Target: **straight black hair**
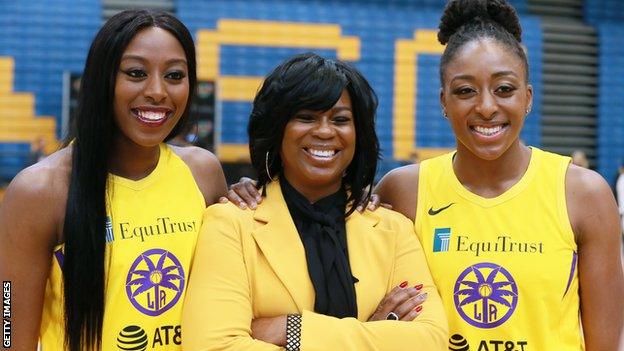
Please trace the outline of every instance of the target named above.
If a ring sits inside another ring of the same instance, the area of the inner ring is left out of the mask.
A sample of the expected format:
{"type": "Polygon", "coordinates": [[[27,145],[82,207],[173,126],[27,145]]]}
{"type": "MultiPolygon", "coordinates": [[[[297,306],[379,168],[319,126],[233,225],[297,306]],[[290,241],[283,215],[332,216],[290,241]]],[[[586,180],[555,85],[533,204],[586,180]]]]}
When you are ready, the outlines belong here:
{"type": "Polygon", "coordinates": [[[342,61],[324,58],[313,53],[306,53],[294,56],[277,66],[266,78],[255,98],[248,126],[250,157],[258,177],[258,186],[264,187],[274,177],[282,173],[282,162],[280,158],[280,149],[286,124],[299,110],[325,111],[330,109],[339,99],[343,91],[347,91],[351,99],[356,131],[356,145],[354,157],[347,169],[342,182],[350,192],[348,200],[351,205],[347,215],[353,212],[358,204],[369,200],[379,154],[379,144],[375,129],[375,114],[378,103],[377,96],[367,81],[358,70],[342,61]]]}
{"type": "Polygon", "coordinates": [[[115,156],[110,153],[114,133],[120,132],[114,121],[113,115],[114,93],[116,77],[123,52],[137,33],[147,28],[158,27],[171,33],[181,44],[187,58],[189,86],[189,102],[179,122],[165,140],[173,138],[189,121],[190,102],[196,86],[196,69],[195,48],[191,34],[181,22],[168,13],[145,10],[128,10],[119,13],[110,18],[98,32],[90,48],[85,64],[78,101],[77,112],[71,122],[70,131],[64,144],[72,146],[72,165],[63,230],[65,257],[62,268],[64,280],[65,346],[70,350],[99,349],[101,345],[105,287],[105,225],[107,214],[106,192],[109,160],[115,156]]]}

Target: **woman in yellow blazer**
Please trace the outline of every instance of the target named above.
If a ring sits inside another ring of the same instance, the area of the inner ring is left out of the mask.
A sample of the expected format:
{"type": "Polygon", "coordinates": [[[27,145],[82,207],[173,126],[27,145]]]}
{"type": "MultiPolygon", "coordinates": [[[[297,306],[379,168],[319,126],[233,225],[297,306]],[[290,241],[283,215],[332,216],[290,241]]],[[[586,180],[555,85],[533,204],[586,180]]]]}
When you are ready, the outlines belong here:
{"type": "Polygon", "coordinates": [[[230,203],[210,206],[206,211],[190,277],[183,314],[185,332],[183,349],[191,350],[445,350],[448,337],[447,324],[440,298],[433,283],[420,245],[414,235],[411,222],[400,214],[384,209],[361,213],[354,211],[358,199],[369,199],[362,189],[370,189],[380,151],[373,123],[378,99],[360,72],[342,62],[322,58],[314,54],[302,54],[294,57],[280,65],[268,76],[256,97],[249,125],[251,159],[266,197],[255,210],[243,210],[230,203]]]}

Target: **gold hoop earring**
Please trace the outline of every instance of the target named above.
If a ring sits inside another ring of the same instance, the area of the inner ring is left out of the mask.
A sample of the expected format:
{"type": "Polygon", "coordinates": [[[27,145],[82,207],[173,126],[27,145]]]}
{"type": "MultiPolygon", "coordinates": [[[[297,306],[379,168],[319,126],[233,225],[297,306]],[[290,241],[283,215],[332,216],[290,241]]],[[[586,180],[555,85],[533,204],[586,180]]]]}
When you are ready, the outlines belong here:
{"type": "Polygon", "coordinates": [[[269,151],[267,151],[265,155],[265,168],[267,175],[271,181],[275,181],[277,180],[277,176],[275,179],[271,176],[269,169],[269,161],[268,163],[269,157],[269,151]]]}

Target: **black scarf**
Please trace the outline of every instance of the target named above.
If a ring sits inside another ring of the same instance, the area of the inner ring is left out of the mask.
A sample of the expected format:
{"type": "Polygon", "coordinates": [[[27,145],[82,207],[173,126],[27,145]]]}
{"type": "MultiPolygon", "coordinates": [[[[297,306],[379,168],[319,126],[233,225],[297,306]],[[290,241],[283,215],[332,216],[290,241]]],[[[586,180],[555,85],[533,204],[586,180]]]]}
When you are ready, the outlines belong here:
{"type": "Polygon", "coordinates": [[[357,305],[354,284],[358,280],[352,275],[348,256],[345,221],[345,212],[347,200],[346,191],[342,188],[337,192],[322,199],[312,204],[282,177],[279,182],[289,211],[298,231],[305,250],[309,275],[315,290],[315,312],[340,318],[349,317],[357,317],[357,305]]]}

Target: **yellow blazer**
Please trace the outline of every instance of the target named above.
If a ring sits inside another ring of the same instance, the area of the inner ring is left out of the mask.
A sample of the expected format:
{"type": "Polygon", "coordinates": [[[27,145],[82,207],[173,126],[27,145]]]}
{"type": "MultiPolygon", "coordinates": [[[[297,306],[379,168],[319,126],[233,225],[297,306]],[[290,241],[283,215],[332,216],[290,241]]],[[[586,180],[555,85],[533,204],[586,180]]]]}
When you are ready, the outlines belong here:
{"type": "Polygon", "coordinates": [[[398,213],[381,208],[374,212],[354,213],[345,220],[350,263],[353,275],[359,279],[355,286],[359,318],[338,318],[314,313],[315,294],[307,269],[304,249],[283,197],[278,182],[272,182],[267,189],[267,196],[255,211],[240,209],[232,204],[214,204],[206,210],[190,275],[183,312],[183,349],[191,351],[202,350],[283,350],[280,347],[252,338],[250,325],[254,318],[296,314],[302,314],[301,350],[381,350],[446,350],[448,339],[448,327],[441,300],[431,278],[421,246],[413,231],[413,223],[398,213]],[[413,322],[387,321],[366,322],[386,294],[403,281],[408,281],[410,285],[424,284],[423,290],[429,294],[422,311],[413,322]]]}

